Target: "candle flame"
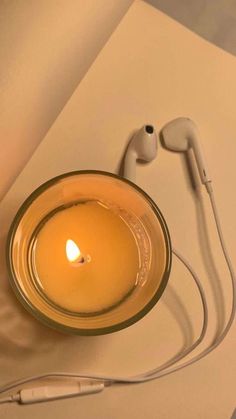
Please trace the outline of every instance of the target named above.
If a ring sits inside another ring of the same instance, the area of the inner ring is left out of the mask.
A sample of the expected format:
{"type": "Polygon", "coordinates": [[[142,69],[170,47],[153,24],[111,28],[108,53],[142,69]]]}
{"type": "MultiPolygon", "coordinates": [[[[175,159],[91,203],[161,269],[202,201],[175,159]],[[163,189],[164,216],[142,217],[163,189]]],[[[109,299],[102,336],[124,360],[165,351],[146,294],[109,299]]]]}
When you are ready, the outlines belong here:
{"type": "Polygon", "coordinates": [[[81,254],[81,252],[79,248],[73,240],[69,239],[68,239],[66,243],[66,254],[67,258],[70,262],[74,262],[78,260],[80,258],[81,254]]]}

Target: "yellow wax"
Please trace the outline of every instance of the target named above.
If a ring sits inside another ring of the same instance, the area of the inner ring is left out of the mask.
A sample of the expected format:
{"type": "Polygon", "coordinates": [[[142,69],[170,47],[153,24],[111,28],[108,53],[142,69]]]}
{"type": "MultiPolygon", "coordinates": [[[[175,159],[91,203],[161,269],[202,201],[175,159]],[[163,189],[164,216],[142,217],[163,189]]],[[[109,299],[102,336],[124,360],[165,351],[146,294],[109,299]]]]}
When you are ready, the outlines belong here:
{"type": "Polygon", "coordinates": [[[134,288],[139,269],[139,258],[138,247],[134,235],[125,221],[110,209],[96,201],[88,201],[57,212],[44,224],[37,237],[34,253],[35,268],[39,283],[47,297],[60,306],[68,310],[87,313],[106,309],[122,300],[134,288]],[[66,255],[66,243],[68,239],[74,241],[87,260],[82,264],[75,264],[69,261],[66,255]]]}

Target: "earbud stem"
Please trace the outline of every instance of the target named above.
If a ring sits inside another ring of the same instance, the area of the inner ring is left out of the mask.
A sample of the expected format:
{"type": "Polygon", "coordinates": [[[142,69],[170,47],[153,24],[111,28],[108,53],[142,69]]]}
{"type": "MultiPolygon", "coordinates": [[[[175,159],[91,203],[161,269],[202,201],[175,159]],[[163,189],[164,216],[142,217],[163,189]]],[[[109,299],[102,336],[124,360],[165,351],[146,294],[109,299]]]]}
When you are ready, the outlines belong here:
{"type": "Polygon", "coordinates": [[[203,156],[203,153],[201,149],[200,143],[195,140],[196,141],[192,141],[192,145],[193,151],[195,155],[195,158],[199,173],[202,183],[205,184],[209,182],[211,182],[211,178],[203,156]]]}
{"type": "Polygon", "coordinates": [[[123,174],[124,178],[125,178],[135,183],[136,179],[136,165],[137,155],[135,151],[135,150],[130,149],[129,152],[126,153],[124,163],[124,172],[123,174]]]}

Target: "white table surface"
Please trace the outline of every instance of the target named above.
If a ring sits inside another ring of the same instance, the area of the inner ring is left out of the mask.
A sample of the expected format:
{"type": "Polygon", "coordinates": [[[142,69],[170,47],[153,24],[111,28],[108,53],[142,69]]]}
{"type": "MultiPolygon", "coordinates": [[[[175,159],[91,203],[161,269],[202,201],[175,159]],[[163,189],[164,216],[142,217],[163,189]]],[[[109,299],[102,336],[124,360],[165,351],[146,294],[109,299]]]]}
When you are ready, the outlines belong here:
{"type": "MultiPolygon", "coordinates": [[[[78,169],[98,169],[116,172],[124,149],[132,131],[147,123],[154,123],[159,130],[168,120],[178,116],[188,116],[195,120],[201,132],[205,152],[214,181],[216,197],[229,250],[235,264],[236,229],[234,188],[236,144],[235,138],[236,128],[235,110],[236,86],[235,79],[236,59],[204,41],[144,2],[136,1],[104,48],[0,206],[1,227],[0,350],[1,383],[17,378],[46,371],[75,371],[125,375],[136,374],[156,366],[190,343],[199,330],[201,323],[200,304],[191,280],[181,265],[174,260],[170,282],[160,303],[143,319],[128,329],[109,335],[97,337],[66,336],[46,328],[33,319],[18,303],[8,285],[3,249],[7,232],[15,211],[30,192],[44,181],[63,172],[78,169]]],[[[108,388],[102,394],[32,406],[0,405],[0,417],[15,419],[48,417],[61,419],[70,417],[112,419],[124,418],[229,419],[235,407],[235,326],[222,345],[212,354],[197,364],[170,376],[142,385],[108,388]]],[[[205,191],[196,195],[191,188],[185,162],[180,156],[163,150],[160,145],[157,162],[138,168],[137,183],[153,197],[161,209],[168,223],[173,243],[191,262],[200,275],[208,295],[211,313],[208,342],[222,326],[222,318],[229,313],[231,293],[227,270],[217,240],[205,191]],[[208,234],[203,223],[207,219],[208,234]],[[227,308],[222,304],[225,297],[227,308]]]]}
{"type": "Polygon", "coordinates": [[[197,0],[199,1],[191,0],[186,1],[184,0],[146,0],[151,4],[201,36],[218,46],[235,55],[236,55],[236,45],[235,41],[236,33],[236,11],[235,2],[228,0],[197,0]]]}

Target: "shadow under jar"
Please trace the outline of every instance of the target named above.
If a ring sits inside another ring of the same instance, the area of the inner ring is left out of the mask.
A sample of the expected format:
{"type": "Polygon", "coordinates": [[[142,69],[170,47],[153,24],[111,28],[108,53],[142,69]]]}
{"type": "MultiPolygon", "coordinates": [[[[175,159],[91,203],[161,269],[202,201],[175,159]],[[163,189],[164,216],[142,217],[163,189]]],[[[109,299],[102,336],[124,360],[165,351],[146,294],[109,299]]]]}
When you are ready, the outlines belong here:
{"type": "Polygon", "coordinates": [[[96,171],[76,171],[53,178],[35,190],[20,208],[11,226],[8,236],[6,254],[11,285],[22,304],[38,319],[47,325],[63,331],[81,335],[95,335],[109,333],[122,329],[134,323],[144,316],[159,300],[167,284],[171,267],[171,243],[166,223],[158,207],[144,191],[131,182],[111,173],[96,171]]]}

